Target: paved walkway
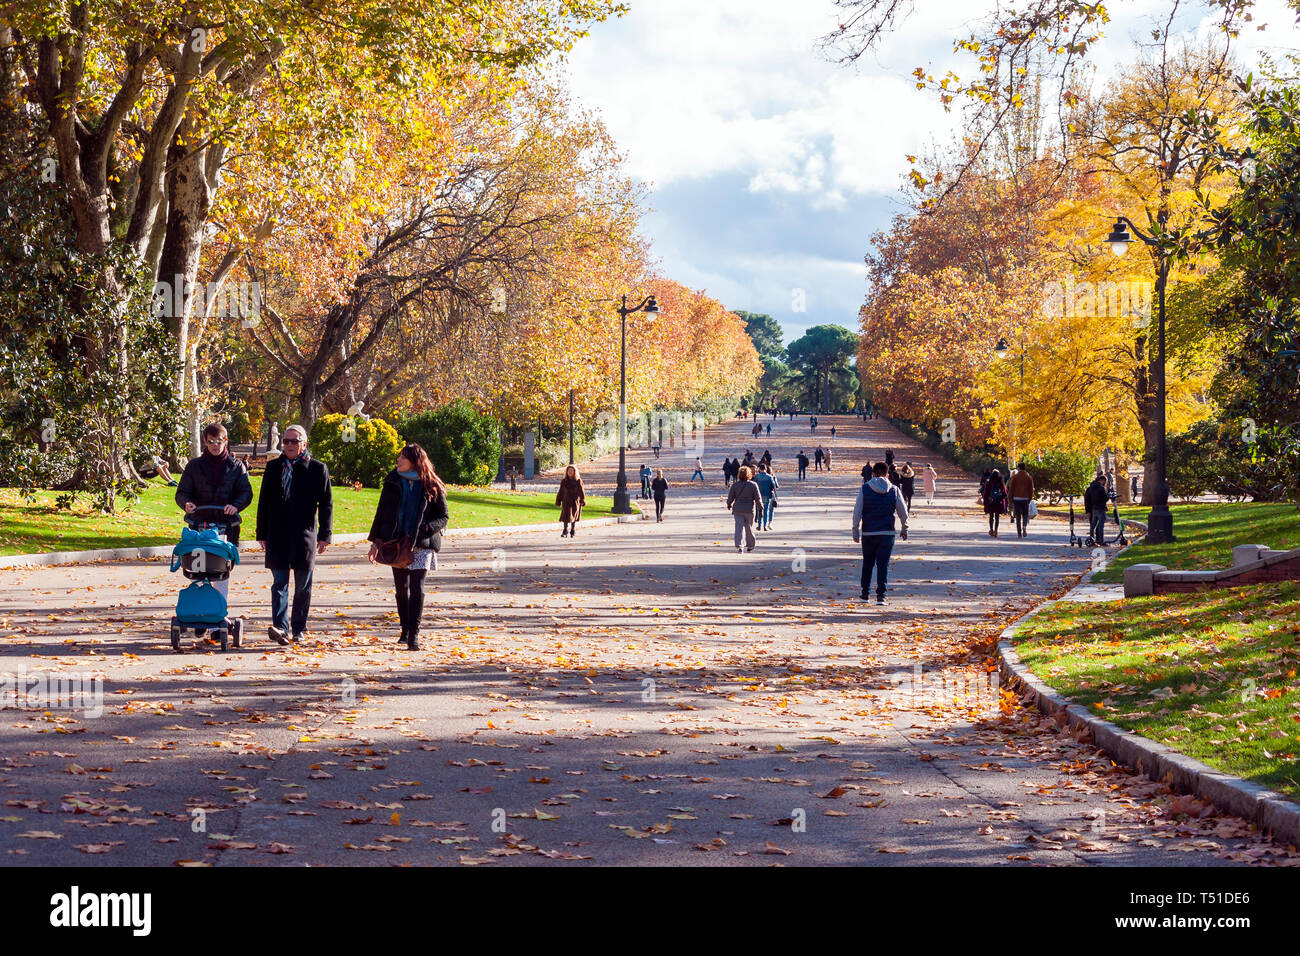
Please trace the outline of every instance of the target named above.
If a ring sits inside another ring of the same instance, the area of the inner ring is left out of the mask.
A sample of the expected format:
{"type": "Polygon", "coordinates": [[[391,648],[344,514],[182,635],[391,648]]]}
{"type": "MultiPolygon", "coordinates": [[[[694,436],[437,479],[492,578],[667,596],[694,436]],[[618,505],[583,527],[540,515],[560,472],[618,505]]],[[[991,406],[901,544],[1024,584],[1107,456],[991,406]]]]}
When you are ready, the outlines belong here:
{"type": "MultiPolygon", "coordinates": [[[[1029,539],[991,538],[974,505],[975,481],[938,460],[941,496],[932,508],[918,499],[910,540],[896,547],[889,606],[858,602],[858,558],[848,528],[860,465],[890,445],[917,464],[930,455],[881,423],[825,415],[819,434],[836,424],[834,471],[794,482],[793,454],[816,447],[805,419],[776,421],[771,438],[750,444],[747,421],[723,424],[703,434],[708,484],[687,483],[694,457],[666,447],[660,460],[673,484],[665,521],[581,528],[571,541],[551,531],[486,534],[450,540],[431,585],[422,652],[397,651],[390,578],[357,545],[332,547],[318,568],[312,642],[284,651],[264,640],[268,574],[254,564],[240,566],[230,589],[232,606],[247,609],[253,641],[243,652],[172,654],[165,635],[179,580],[159,560],[0,571],[0,656],[33,672],[98,672],[106,675],[103,716],[31,709],[0,714],[0,862],[8,864],[519,864],[647,863],[670,864],[1215,864],[1286,856],[1232,818],[1176,816],[1201,808],[1125,771],[997,691],[990,654],[1005,623],[1076,581],[1089,556],[1065,545],[1065,523],[1039,519],[1029,539]],[[720,476],[721,457],[771,448],[782,484],[776,521],[753,554],[735,554],[720,476]]],[[[612,488],[616,455],[583,469],[591,491],[612,488]]],[[[631,454],[631,474],[648,452],[631,454]]]]}

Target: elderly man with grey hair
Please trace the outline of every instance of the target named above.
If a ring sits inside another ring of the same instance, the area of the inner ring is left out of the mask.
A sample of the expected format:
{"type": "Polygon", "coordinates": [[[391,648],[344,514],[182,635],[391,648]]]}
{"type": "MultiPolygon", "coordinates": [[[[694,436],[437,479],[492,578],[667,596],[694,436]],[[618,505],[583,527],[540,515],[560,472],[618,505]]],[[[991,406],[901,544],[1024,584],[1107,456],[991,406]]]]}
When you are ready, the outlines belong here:
{"type": "Polygon", "coordinates": [[[290,632],[294,641],[299,641],[305,633],[311,598],[311,586],[315,557],[326,550],[332,534],[332,494],[328,470],[323,463],[312,458],[307,450],[307,432],[301,425],[291,425],[284,431],[282,455],[268,462],[258,501],[256,539],[266,552],[265,565],[273,574],[271,597],[273,619],[267,635],[278,644],[288,645],[290,632]],[[288,582],[291,569],[295,578],[291,622],[288,613],[288,582]]]}

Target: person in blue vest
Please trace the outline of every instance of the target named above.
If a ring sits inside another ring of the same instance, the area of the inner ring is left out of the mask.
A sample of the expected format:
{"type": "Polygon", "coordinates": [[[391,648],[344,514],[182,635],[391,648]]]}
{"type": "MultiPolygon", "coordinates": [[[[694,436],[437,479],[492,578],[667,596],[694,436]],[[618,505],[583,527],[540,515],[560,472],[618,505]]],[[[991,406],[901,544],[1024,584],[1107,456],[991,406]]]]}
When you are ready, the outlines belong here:
{"type": "Polygon", "coordinates": [[[868,601],[873,565],[876,573],[876,604],[885,605],[888,565],[896,534],[903,540],[907,539],[908,513],[900,490],[888,480],[888,464],[879,461],[869,469],[864,465],[862,472],[864,482],[857,497],[853,514],[852,536],[855,543],[861,542],[863,557],[861,576],[861,599],[868,601]],[[900,520],[901,528],[895,532],[895,515],[900,520]]]}
{"type": "Polygon", "coordinates": [[[770,470],[770,464],[764,460],[758,466],[758,470],[753,480],[758,485],[761,497],[761,501],[758,511],[758,530],[769,530],[774,510],[773,504],[775,490],[779,487],[779,483],[770,470]]]}

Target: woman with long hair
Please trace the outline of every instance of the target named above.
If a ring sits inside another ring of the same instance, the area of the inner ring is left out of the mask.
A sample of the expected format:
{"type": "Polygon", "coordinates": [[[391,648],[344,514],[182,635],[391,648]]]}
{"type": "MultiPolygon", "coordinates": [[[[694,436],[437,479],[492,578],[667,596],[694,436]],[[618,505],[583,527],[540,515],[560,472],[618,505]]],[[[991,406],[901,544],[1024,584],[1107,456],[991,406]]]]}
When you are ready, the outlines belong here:
{"type": "Polygon", "coordinates": [[[424,582],[426,574],[437,567],[436,555],[441,546],[441,536],[448,523],[447,497],[445,488],[425,450],[420,445],[412,443],[405,446],[399,454],[395,468],[385,477],[375,516],[368,538],[372,543],[368,558],[374,564],[381,543],[406,535],[411,539],[413,556],[409,566],[392,568],[401,634],[400,641],[412,650],[419,650],[418,638],[424,600],[424,582]]]}
{"type": "Polygon", "coordinates": [[[1000,471],[993,469],[983,489],[983,498],[984,510],[989,520],[989,533],[991,537],[997,537],[999,524],[1001,515],[1007,512],[1007,499],[1006,486],[1000,471]]]}
{"type": "Polygon", "coordinates": [[[655,476],[651,484],[655,508],[656,522],[662,522],[666,496],[669,484],[665,478],[663,468],[655,470],[655,476]]]}
{"type": "Polygon", "coordinates": [[[585,493],[578,469],[573,465],[568,465],[557,492],[555,504],[561,508],[562,536],[573,537],[581,512],[581,508],[586,504],[585,493]]]}

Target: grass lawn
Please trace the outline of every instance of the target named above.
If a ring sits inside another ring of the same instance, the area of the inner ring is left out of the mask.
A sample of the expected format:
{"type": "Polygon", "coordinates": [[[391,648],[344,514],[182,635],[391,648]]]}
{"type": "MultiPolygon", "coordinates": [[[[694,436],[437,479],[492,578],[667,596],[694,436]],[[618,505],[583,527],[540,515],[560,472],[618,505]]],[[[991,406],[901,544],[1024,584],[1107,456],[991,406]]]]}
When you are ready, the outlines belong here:
{"type": "Polygon", "coordinates": [[[1076,702],[1120,726],[1166,744],[1212,766],[1300,799],[1300,623],[1300,583],[1286,583],[1105,602],[1056,604],[1029,619],[1014,640],[1017,651],[1036,676],[1076,702]]]}
{"type": "MultiPolygon", "coordinates": [[[[82,504],[70,512],[54,508],[55,492],[39,491],[34,505],[25,503],[17,489],[0,488],[0,555],[70,551],[172,544],[176,541],[183,526],[174,498],[174,489],[154,481],[131,509],[114,516],[101,514],[82,504]]],[[[553,493],[496,491],[454,486],[448,488],[450,527],[491,527],[559,521],[553,493]]],[[[334,490],[334,533],[368,532],[380,491],[336,486],[334,490]]],[[[255,502],[245,510],[241,538],[251,537],[261,476],[251,478],[255,502]]],[[[590,497],[583,513],[586,517],[608,517],[613,499],[590,497]]]]}
{"type": "MultiPolygon", "coordinates": [[[[1122,583],[1124,568],[1137,563],[1154,563],[1178,570],[1205,570],[1232,566],[1232,547],[1241,544],[1258,544],[1281,550],[1300,547],[1300,512],[1294,504],[1232,503],[1171,504],[1177,541],[1161,545],[1136,544],[1094,577],[1096,583],[1122,583]]],[[[1121,507],[1121,517],[1145,521],[1150,508],[1130,505],[1121,507]]],[[[1069,511],[1059,506],[1040,507],[1043,514],[1067,518],[1069,511]]],[[[1076,533],[1087,535],[1087,523],[1076,504],[1076,533]]],[[[1115,529],[1109,525],[1107,535],[1115,529]]]]}

